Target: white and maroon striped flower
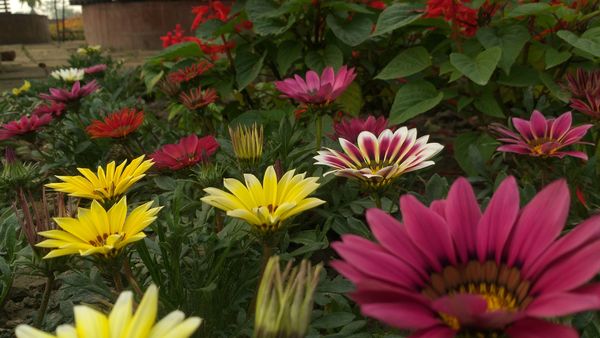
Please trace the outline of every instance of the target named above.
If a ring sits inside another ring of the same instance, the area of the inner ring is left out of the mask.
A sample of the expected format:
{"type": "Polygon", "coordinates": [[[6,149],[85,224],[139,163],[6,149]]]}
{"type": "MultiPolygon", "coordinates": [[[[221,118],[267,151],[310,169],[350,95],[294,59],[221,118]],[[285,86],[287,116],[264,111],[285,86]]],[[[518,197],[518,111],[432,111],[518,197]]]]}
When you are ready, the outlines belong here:
{"type": "Polygon", "coordinates": [[[317,161],[316,164],[332,167],[332,171],[326,173],[360,180],[370,188],[377,188],[384,187],[403,174],[433,165],[431,158],[441,151],[443,145],[436,143],[428,143],[429,135],[417,138],[417,129],[409,129],[402,127],[394,132],[387,128],[377,136],[369,131],[361,131],[355,144],[343,138],[338,139],[344,152],[337,151],[329,148],[319,151],[319,155],[314,157],[317,161]]]}

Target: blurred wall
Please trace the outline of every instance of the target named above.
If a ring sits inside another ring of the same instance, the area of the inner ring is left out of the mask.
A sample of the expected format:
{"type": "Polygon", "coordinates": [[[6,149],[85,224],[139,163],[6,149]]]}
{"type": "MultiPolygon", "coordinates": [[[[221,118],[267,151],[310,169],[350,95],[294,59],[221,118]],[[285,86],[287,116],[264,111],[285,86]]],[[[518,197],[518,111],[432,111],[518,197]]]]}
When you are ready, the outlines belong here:
{"type": "Polygon", "coordinates": [[[0,13],[0,45],[5,44],[23,44],[46,43],[51,41],[50,35],[48,17],[40,15],[20,14],[0,13]]]}

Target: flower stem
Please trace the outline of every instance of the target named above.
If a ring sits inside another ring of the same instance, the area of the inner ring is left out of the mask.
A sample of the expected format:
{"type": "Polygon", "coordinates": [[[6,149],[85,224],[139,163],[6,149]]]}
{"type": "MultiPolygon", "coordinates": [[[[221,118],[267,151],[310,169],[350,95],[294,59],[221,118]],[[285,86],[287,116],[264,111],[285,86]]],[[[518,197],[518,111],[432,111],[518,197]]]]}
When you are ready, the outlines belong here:
{"type": "Polygon", "coordinates": [[[54,273],[49,271],[46,281],[41,303],[36,316],[35,325],[36,327],[40,327],[43,322],[47,309],[49,301],[50,296],[52,291],[54,279],[54,273]]]}
{"type": "Polygon", "coordinates": [[[123,287],[121,275],[119,270],[117,269],[113,269],[113,271],[112,275],[115,288],[117,292],[117,293],[121,293],[123,289],[123,287]]]}
{"type": "Polygon", "coordinates": [[[322,132],[322,117],[320,113],[318,113],[316,119],[316,149],[317,151],[320,150],[321,146],[322,132]]]}
{"type": "Polygon", "coordinates": [[[372,195],[372,196],[374,199],[375,204],[377,208],[382,209],[382,202],[380,194],[378,192],[374,192],[372,195]]]}
{"type": "Polygon", "coordinates": [[[247,313],[254,314],[257,300],[258,292],[263,276],[265,269],[270,257],[272,256],[272,247],[267,239],[263,239],[262,244],[262,251],[260,271],[258,280],[255,292],[249,308],[247,313]]]}
{"type": "Polygon", "coordinates": [[[135,278],[135,277],[130,266],[129,261],[126,256],[126,258],[123,263],[124,273],[128,282],[139,297],[142,297],[144,293],[141,289],[139,284],[135,278]]]}

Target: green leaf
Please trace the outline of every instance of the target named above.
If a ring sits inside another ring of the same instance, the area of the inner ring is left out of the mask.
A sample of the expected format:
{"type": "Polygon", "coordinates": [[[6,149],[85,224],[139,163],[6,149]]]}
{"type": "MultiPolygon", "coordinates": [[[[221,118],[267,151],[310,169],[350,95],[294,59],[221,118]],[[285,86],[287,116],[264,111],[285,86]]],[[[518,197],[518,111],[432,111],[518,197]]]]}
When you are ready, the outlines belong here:
{"type": "Polygon", "coordinates": [[[511,68],[510,75],[502,74],[500,75],[497,82],[500,84],[515,87],[528,87],[540,84],[537,74],[537,71],[530,67],[522,65],[517,64],[511,68]]]}
{"type": "Polygon", "coordinates": [[[159,71],[161,72],[156,73],[148,72],[144,72],[144,81],[147,89],[147,93],[153,92],[152,91],[156,85],[162,78],[164,74],[163,70],[159,71]]]}
{"type": "Polygon", "coordinates": [[[481,28],[477,33],[477,40],[487,49],[497,46],[501,48],[502,54],[498,65],[507,74],[509,74],[510,70],[526,43],[530,37],[528,30],[524,27],[520,25],[513,25],[503,27],[497,31],[492,28],[488,27],[481,28]]]}
{"type": "Polygon", "coordinates": [[[376,36],[391,32],[399,28],[406,26],[420,18],[424,14],[424,9],[422,5],[417,5],[406,3],[396,3],[386,8],[379,16],[373,36],[376,36]]]}
{"type": "Polygon", "coordinates": [[[545,72],[539,72],[539,78],[545,86],[549,89],[552,96],[565,103],[568,103],[570,98],[571,94],[554,81],[553,77],[549,74],[545,72]]]}
{"type": "Polygon", "coordinates": [[[571,32],[566,30],[562,30],[556,33],[559,37],[576,48],[585,52],[591,54],[595,57],[600,57],[600,27],[596,27],[589,30],[583,33],[581,37],[579,37],[575,34],[571,32]]]}
{"type": "Polygon", "coordinates": [[[502,109],[493,95],[492,90],[486,90],[482,95],[478,95],[474,102],[475,108],[484,114],[494,117],[503,118],[504,116],[502,109]]]}
{"type": "Polygon", "coordinates": [[[323,50],[313,51],[308,52],[305,58],[305,62],[308,67],[313,70],[320,72],[327,66],[331,66],[335,69],[340,68],[343,64],[343,55],[341,50],[336,46],[332,44],[328,44],[323,50]]]}
{"type": "Polygon", "coordinates": [[[154,64],[159,64],[166,60],[171,60],[177,58],[195,57],[199,57],[203,55],[203,53],[198,44],[194,42],[184,42],[186,43],[181,43],[170,46],[151,58],[147,59],[147,63],[154,64]]]}
{"type": "Polygon", "coordinates": [[[238,89],[241,90],[243,89],[255,79],[258,75],[263,66],[263,61],[267,54],[266,51],[260,57],[254,54],[247,52],[239,53],[236,57],[234,62],[236,71],[236,81],[238,85],[238,89]]]}
{"type": "Polygon", "coordinates": [[[423,80],[417,80],[419,81],[410,82],[400,88],[395,97],[390,113],[390,124],[398,124],[406,121],[437,106],[441,101],[443,97],[443,93],[437,90],[433,84],[423,80]]]}
{"type": "Polygon", "coordinates": [[[318,329],[332,329],[344,326],[352,322],[355,317],[355,315],[351,313],[345,312],[336,312],[327,314],[322,317],[317,319],[312,322],[311,326],[318,329]]]}
{"type": "Polygon", "coordinates": [[[269,35],[278,35],[282,34],[288,30],[295,22],[295,20],[291,18],[279,17],[281,18],[261,18],[253,21],[253,31],[260,35],[264,36],[269,35]]]}
{"type": "Polygon", "coordinates": [[[502,54],[502,49],[499,47],[493,47],[478,54],[474,59],[466,55],[458,53],[452,53],[450,56],[450,63],[463,74],[474,82],[480,85],[486,85],[494,72],[502,54]]]}
{"type": "Polygon", "coordinates": [[[326,21],[328,26],[336,37],[345,44],[351,46],[356,46],[368,39],[371,31],[372,23],[368,15],[360,14],[353,16],[351,20],[344,18],[340,18],[332,14],[327,16],[326,21]]]}
{"type": "Polygon", "coordinates": [[[548,46],[545,52],[545,65],[546,65],[545,69],[549,69],[559,65],[567,61],[572,55],[573,54],[568,51],[564,51],[560,52],[557,50],[553,48],[548,46]]]}
{"type": "Polygon", "coordinates": [[[431,57],[428,51],[422,46],[411,48],[403,51],[388,63],[380,73],[375,78],[386,80],[409,76],[419,72],[425,69],[431,65],[431,57]]]}
{"type": "Polygon", "coordinates": [[[328,1],[321,5],[324,8],[331,8],[338,11],[345,11],[357,13],[372,14],[372,11],[365,7],[358,4],[346,1],[334,1],[332,2],[328,1]]]}
{"type": "Polygon", "coordinates": [[[469,153],[469,148],[472,146],[478,151],[482,161],[488,161],[491,157],[499,144],[496,140],[487,134],[476,132],[470,132],[459,135],[454,142],[454,156],[460,167],[470,176],[477,176],[480,170],[473,162],[469,153]]]}
{"type": "Polygon", "coordinates": [[[337,98],[335,102],[341,106],[344,112],[346,112],[354,116],[358,116],[362,107],[364,103],[362,95],[360,86],[357,82],[353,82],[344,92],[341,96],[337,98]]]}
{"type": "Polygon", "coordinates": [[[280,74],[286,74],[291,65],[302,56],[302,48],[301,44],[298,44],[297,41],[287,40],[282,43],[278,46],[277,59],[277,63],[280,74]]]}
{"type": "Polygon", "coordinates": [[[545,3],[526,3],[516,7],[506,15],[509,18],[513,18],[521,16],[529,16],[542,14],[548,12],[552,10],[552,8],[549,4],[545,3]]]}

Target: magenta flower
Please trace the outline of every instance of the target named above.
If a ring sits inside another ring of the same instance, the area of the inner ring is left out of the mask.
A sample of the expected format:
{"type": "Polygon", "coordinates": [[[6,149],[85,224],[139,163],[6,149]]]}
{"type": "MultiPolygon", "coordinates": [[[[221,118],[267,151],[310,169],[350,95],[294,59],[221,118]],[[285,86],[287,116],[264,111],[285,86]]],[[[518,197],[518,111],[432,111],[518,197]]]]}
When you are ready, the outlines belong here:
{"type": "Polygon", "coordinates": [[[79,81],[75,82],[70,90],[61,88],[49,88],[50,94],[40,94],[39,97],[47,100],[66,103],[77,101],[82,98],[89,95],[94,92],[100,88],[95,79],[87,84],[82,87],[79,81]]]}
{"type": "Polygon", "coordinates": [[[572,120],[571,112],[567,112],[561,115],[557,119],[552,118],[546,119],[539,111],[535,110],[532,114],[529,121],[519,118],[512,118],[513,125],[518,132],[518,134],[500,125],[493,125],[490,127],[502,136],[498,140],[507,144],[498,147],[497,151],[518,153],[538,157],[555,157],[562,158],[565,156],[571,156],[587,160],[588,157],[586,153],[579,151],[563,151],[562,149],[573,144],[586,144],[580,141],[592,125],[588,124],[571,128],[572,120]]]}
{"type": "Polygon", "coordinates": [[[391,129],[393,132],[394,128],[388,127],[388,120],[382,116],[376,118],[370,115],[366,118],[357,118],[345,119],[338,123],[334,123],[334,133],[330,137],[337,141],[340,137],[351,142],[356,142],[359,134],[363,131],[368,131],[376,135],[378,135],[386,129],[391,129]]]}
{"type": "Polygon", "coordinates": [[[149,156],[154,162],[155,168],[177,170],[191,166],[201,161],[207,161],[209,156],[215,153],[219,147],[217,140],[211,135],[200,138],[196,135],[190,135],[180,139],[178,143],[165,145],[149,156]]]}
{"type": "Polygon", "coordinates": [[[93,74],[103,72],[107,69],[107,65],[105,64],[98,64],[93,66],[85,68],[84,71],[85,74],[93,74]]]}
{"type": "Polygon", "coordinates": [[[283,93],[282,96],[291,98],[303,104],[314,104],[318,105],[331,103],[340,95],[344,92],[354,79],[356,75],[354,68],[347,69],[347,66],[342,66],[336,75],[332,67],[326,67],[323,71],[320,77],[315,71],[311,70],[306,73],[306,81],[298,75],[294,75],[294,78],[289,78],[282,81],[276,81],[275,85],[279,91],[283,93]]]}
{"type": "Polygon", "coordinates": [[[37,116],[39,115],[33,115],[30,117],[24,115],[21,119],[9,122],[0,126],[0,140],[6,140],[15,136],[20,135],[26,134],[35,131],[41,127],[48,124],[52,121],[52,115],[48,114],[37,116]]]}
{"type": "Polygon", "coordinates": [[[417,129],[409,129],[402,127],[393,132],[389,129],[384,130],[378,136],[368,131],[364,131],[360,133],[355,144],[347,139],[342,138],[338,139],[343,152],[327,148],[318,152],[319,155],[313,158],[318,161],[314,164],[329,166],[333,169],[324,175],[332,174],[359,180],[369,188],[374,189],[385,187],[403,174],[430,166],[435,163],[430,159],[442,150],[443,146],[437,143],[428,143],[429,137],[428,135],[417,138],[417,129]]]}
{"type": "Polygon", "coordinates": [[[587,72],[579,68],[576,73],[567,75],[567,86],[573,97],[570,99],[571,107],[572,108],[597,119],[600,118],[600,71],[596,70],[596,71],[587,72]]]}
{"type": "Polygon", "coordinates": [[[49,114],[53,116],[61,116],[64,111],[66,107],[67,106],[63,103],[56,102],[54,101],[50,101],[50,104],[41,104],[34,108],[33,112],[31,113],[34,115],[40,116],[42,115],[49,114]]]}
{"type": "Polygon", "coordinates": [[[428,209],[412,195],[401,196],[400,203],[403,223],[379,209],[368,209],[366,217],[377,243],[355,235],[346,235],[332,246],[343,259],[331,264],[357,287],[352,297],[361,307],[363,313],[395,327],[414,331],[410,338],[497,337],[525,338],[544,337],[577,338],[579,333],[571,327],[547,321],[543,318],[564,316],[587,310],[600,309],[600,283],[589,283],[600,271],[600,217],[592,217],[564,236],[560,236],[568,215],[570,199],[568,186],[564,180],[554,182],[541,191],[520,211],[518,187],[514,178],[510,177],[503,181],[482,214],[472,188],[466,179],[460,178],[452,185],[447,199],[433,202],[428,209]]]}

